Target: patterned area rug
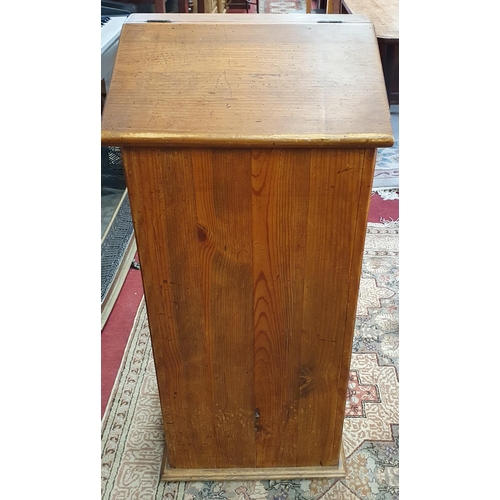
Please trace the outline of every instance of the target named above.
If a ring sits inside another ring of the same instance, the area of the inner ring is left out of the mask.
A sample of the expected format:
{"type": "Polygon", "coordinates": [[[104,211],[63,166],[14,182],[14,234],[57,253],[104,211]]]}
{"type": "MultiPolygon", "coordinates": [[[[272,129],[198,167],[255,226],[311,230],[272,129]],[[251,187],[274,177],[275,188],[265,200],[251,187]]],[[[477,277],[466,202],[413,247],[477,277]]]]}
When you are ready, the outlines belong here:
{"type": "Polygon", "coordinates": [[[158,482],[164,445],[161,415],[146,312],[144,302],[140,306],[118,377],[102,422],[102,500],[395,500],[399,498],[399,393],[398,370],[399,341],[398,332],[398,278],[399,274],[398,223],[370,224],[367,231],[348,394],[344,427],[344,446],[347,459],[348,476],[340,480],[315,480],[204,482],[158,482]]]}
{"type": "Polygon", "coordinates": [[[292,12],[305,12],[306,4],[305,0],[266,0],[264,13],[273,13],[284,14],[292,12]]]}
{"type": "Polygon", "coordinates": [[[388,193],[389,191],[393,192],[397,192],[399,188],[399,141],[397,139],[391,148],[379,148],[377,152],[377,156],[373,182],[373,191],[378,192],[381,196],[386,195],[383,199],[397,199],[399,196],[391,197],[388,193]]]}
{"type": "Polygon", "coordinates": [[[294,13],[300,12],[305,13],[306,9],[306,0],[259,0],[259,8],[260,12],[281,14],[294,13]]]}

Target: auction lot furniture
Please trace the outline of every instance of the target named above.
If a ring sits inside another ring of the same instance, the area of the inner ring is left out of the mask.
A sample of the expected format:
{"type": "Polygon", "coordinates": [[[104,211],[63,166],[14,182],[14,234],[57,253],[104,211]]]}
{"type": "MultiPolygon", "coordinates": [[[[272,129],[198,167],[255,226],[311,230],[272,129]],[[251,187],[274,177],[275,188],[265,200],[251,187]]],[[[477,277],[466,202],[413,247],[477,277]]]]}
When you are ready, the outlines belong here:
{"type": "Polygon", "coordinates": [[[374,25],[375,31],[377,36],[386,85],[387,93],[390,104],[399,105],[399,80],[398,76],[399,68],[399,0],[342,0],[342,13],[365,15],[374,25]]]}
{"type": "Polygon", "coordinates": [[[335,477],[345,475],[341,446],[357,299],[376,148],[393,145],[390,117],[376,37],[371,23],[361,15],[313,15],[133,14],[124,25],[102,120],[102,144],[121,147],[141,267],[166,440],[162,480],[253,479],[335,477]]]}

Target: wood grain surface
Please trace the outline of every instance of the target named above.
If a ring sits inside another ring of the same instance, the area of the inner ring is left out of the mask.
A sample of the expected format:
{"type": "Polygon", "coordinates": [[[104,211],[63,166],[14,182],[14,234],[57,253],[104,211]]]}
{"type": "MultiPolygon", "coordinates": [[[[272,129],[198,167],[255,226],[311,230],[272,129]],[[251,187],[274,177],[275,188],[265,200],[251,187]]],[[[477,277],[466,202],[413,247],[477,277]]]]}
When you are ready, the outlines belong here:
{"type": "Polygon", "coordinates": [[[338,465],[357,297],[375,150],[315,149],[214,149],[196,148],[174,149],[122,148],[143,279],[171,468],[217,468],[333,466],[338,465]]]}
{"type": "Polygon", "coordinates": [[[366,16],[374,25],[376,34],[378,38],[390,40],[399,40],[399,0],[341,0],[348,13],[366,16]]]}
{"type": "Polygon", "coordinates": [[[233,15],[229,16],[217,13],[210,14],[206,13],[178,14],[178,13],[157,14],[143,13],[135,13],[130,15],[125,23],[131,24],[151,22],[171,22],[193,24],[197,23],[228,24],[291,24],[315,24],[319,21],[340,21],[352,23],[369,23],[370,21],[363,15],[351,15],[346,19],[344,15],[334,14],[309,14],[297,12],[292,15],[287,14],[263,13],[256,15],[249,16],[245,15],[233,15]]]}
{"type": "Polygon", "coordinates": [[[259,480],[316,479],[327,479],[344,478],[347,474],[345,453],[342,446],[338,466],[288,467],[250,468],[195,469],[175,469],[170,467],[165,454],[164,455],[161,468],[161,481],[228,481],[245,480],[250,481],[259,480]]]}
{"type": "Polygon", "coordinates": [[[178,22],[166,23],[128,22],[123,26],[113,74],[102,118],[102,144],[175,146],[246,147],[385,147],[393,144],[390,117],[379,53],[372,24],[347,15],[331,16],[344,21],[332,23],[318,22],[329,20],[324,16],[315,22],[275,22],[270,30],[268,21],[236,22],[225,19],[242,17],[258,19],[262,16],[231,16],[214,14],[205,16],[222,18],[225,22],[178,22]]]}
{"type": "Polygon", "coordinates": [[[153,18],[132,16],[123,28],[114,71],[102,117],[102,143],[121,147],[143,280],[166,439],[166,463],[171,471],[222,471],[227,476],[242,470],[249,478],[260,469],[278,475],[305,468],[323,477],[338,468],[358,290],[376,148],[393,144],[389,110],[377,43],[372,24],[360,16],[286,16],[162,15],[153,18]]]}

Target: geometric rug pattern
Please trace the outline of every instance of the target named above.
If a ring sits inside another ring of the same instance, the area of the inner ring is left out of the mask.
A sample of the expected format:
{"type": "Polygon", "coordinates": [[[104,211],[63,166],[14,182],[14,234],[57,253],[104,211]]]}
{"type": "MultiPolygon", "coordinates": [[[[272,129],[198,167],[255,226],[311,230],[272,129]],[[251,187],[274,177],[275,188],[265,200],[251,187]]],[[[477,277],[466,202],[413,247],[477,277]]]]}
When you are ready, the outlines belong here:
{"type": "Polygon", "coordinates": [[[378,148],[376,160],[376,164],[373,181],[373,189],[377,191],[387,189],[395,189],[399,188],[399,141],[395,139],[394,146],[387,148],[378,148]]]}
{"type": "Polygon", "coordinates": [[[277,14],[282,14],[302,12],[305,13],[306,5],[306,0],[260,0],[260,12],[270,13],[277,14]],[[265,3],[264,8],[262,8],[262,3],[265,3]]]}
{"type": "Polygon", "coordinates": [[[286,14],[292,12],[296,12],[301,11],[305,12],[305,0],[266,0],[265,11],[266,13],[281,14],[286,14]]]}
{"type": "Polygon", "coordinates": [[[164,446],[163,428],[146,311],[143,300],[139,308],[118,375],[102,423],[101,455],[102,485],[102,500],[394,500],[399,499],[399,383],[398,375],[399,343],[398,313],[399,309],[399,265],[398,222],[368,225],[357,314],[343,436],[346,458],[347,476],[342,479],[234,481],[192,482],[158,482],[164,446]]]}

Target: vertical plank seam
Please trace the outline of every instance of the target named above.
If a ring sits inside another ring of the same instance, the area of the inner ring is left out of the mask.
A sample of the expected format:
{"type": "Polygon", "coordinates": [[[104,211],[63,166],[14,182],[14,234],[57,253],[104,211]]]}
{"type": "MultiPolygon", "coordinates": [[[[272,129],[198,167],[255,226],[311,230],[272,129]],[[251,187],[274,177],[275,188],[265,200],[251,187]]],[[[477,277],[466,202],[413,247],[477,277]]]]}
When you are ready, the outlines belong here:
{"type": "MultiPolygon", "coordinates": [[[[253,378],[252,405],[256,413],[256,402],[257,380],[256,382],[257,370],[255,369],[256,351],[256,322],[255,318],[256,312],[255,302],[256,286],[254,277],[255,275],[255,256],[253,251],[254,243],[254,207],[254,191],[253,187],[254,167],[254,159],[255,149],[250,149],[250,173],[251,217],[251,235],[252,233],[251,243],[252,251],[251,255],[252,269],[252,303],[253,345],[252,353],[253,357],[253,378]]],[[[257,467],[258,447],[256,420],[257,416],[255,414],[253,423],[254,449],[254,463],[257,467]]]]}
{"type": "MultiPolygon", "coordinates": [[[[303,347],[302,338],[304,334],[305,300],[306,292],[305,288],[307,279],[308,247],[310,226],[309,221],[311,209],[311,188],[313,183],[311,181],[311,174],[313,162],[313,155],[312,150],[309,150],[308,173],[309,183],[307,193],[307,213],[306,218],[307,228],[304,235],[304,273],[302,283],[302,299],[301,303],[302,311],[302,319],[300,327],[299,352],[299,377],[298,390],[297,413],[297,434],[296,441],[298,446],[299,437],[301,433],[301,425],[300,410],[302,405],[301,390],[301,381],[300,377],[302,366],[303,347]]],[[[296,453],[295,460],[296,467],[298,463],[298,453],[296,453]]]]}
{"type": "Polygon", "coordinates": [[[251,392],[251,404],[253,412],[253,420],[251,423],[253,430],[253,463],[255,468],[257,465],[257,456],[256,413],[256,380],[255,357],[255,349],[256,345],[255,332],[255,300],[254,265],[254,228],[253,205],[253,149],[249,148],[248,150],[249,172],[248,170],[249,178],[247,184],[249,188],[250,203],[249,204],[250,229],[251,233],[250,240],[250,255],[251,269],[250,273],[252,281],[251,294],[251,298],[250,296],[252,315],[251,320],[253,336],[252,337],[252,361],[251,365],[252,369],[252,376],[250,380],[253,380],[253,387],[250,388],[251,392]]]}

